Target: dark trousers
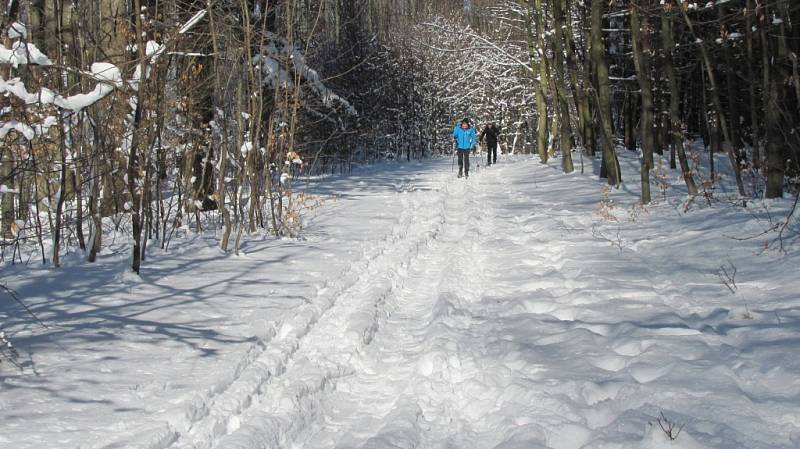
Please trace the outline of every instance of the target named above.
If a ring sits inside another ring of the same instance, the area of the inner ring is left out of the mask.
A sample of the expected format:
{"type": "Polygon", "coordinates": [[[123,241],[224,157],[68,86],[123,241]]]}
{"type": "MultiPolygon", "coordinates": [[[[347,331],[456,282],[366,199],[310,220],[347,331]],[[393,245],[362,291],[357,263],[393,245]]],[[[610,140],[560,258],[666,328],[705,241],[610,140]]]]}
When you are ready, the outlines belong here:
{"type": "Polygon", "coordinates": [[[469,171],[469,156],[470,150],[463,150],[459,149],[457,152],[458,158],[459,174],[461,174],[463,169],[465,175],[468,175],[469,171]]]}
{"type": "Polygon", "coordinates": [[[497,143],[492,144],[490,143],[488,144],[487,145],[487,165],[490,165],[497,162],[497,143]]]}

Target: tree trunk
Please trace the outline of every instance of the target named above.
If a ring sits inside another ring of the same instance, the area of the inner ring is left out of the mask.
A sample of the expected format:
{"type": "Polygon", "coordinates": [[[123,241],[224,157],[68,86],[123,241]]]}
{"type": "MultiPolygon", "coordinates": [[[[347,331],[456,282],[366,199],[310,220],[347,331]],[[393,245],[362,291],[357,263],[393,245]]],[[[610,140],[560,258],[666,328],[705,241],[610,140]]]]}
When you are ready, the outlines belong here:
{"type": "Polygon", "coordinates": [[[636,129],[636,124],[637,118],[636,113],[638,109],[635,108],[636,100],[636,95],[632,92],[626,92],[623,102],[623,116],[624,142],[626,150],[631,151],[636,151],[637,147],[636,129]]]}
{"type": "MultiPolygon", "coordinates": [[[[737,162],[743,162],[742,151],[743,147],[739,130],[740,126],[739,107],[739,96],[736,91],[736,82],[735,63],[731,54],[731,42],[726,38],[722,45],[723,60],[725,69],[725,77],[728,100],[727,111],[727,120],[730,125],[730,143],[733,147],[733,151],[737,156],[737,162]]],[[[718,7],[718,16],[721,23],[724,19],[725,15],[724,9],[725,5],[721,3],[718,7]]]]}
{"type": "Polygon", "coordinates": [[[748,83],[748,95],[750,114],[751,138],[751,158],[754,170],[758,170],[761,165],[761,157],[759,145],[760,127],[759,121],[758,102],[756,87],[758,83],[755,67],[755,58],[753,28],[753,0],[746,0],[746,7],[747,13],[745,27],[745,33],[747,57],[748,83]]]}
{"type": "MultiPolygon", "coordinates": [[[[0,231],[3,238],[14,239],[11,226],[15,219],[14,200],[14,196],[10,193],[0,194],[0,205],[1,215],[0,224],[3,228],[0,231]]],[[[14,177],[12,177],[14,164],[12,145],[3,145],[0,149],[0,160],[4,162],[0,166],[0,181],[9,188],[13,189],[14,185],[11,181],[14,177]]],[[[22,190],[20,187],[20,194],[22,190]]]]}
{"type": "MultiPolygon", "coordinates": [[[[782,125],[782,105],[784,94],[783,90],[784,80],[789,79],[783,65],[788,62],[787,50],[784,36],[780,35],[772,41],[764,30],[765,24],[761,24],[764,55],[770,55],[769,64],[764,71],[766,91],[765,111],[766,151],[766,198],[781,198],[783,194],[783,186],[786,168],[786,157],[788,153],[786,146],[786,139],[782,125]]],[[[773,10],[774,17],[780,17],[780,13],[773,10]]]]}
{"type": "Polygon", "coordinates": [[[618,187],[622,181],[619,163],[614,149],[610,101],[610,86],[608,68],[606,60],[606,51],[602,35],[602,10],[603,2],[597,1],[592,1],[591,8],[591,54],[592,64],[595,69],[595,75],[597,86],[595,93],[597,105],[597,112],[600,122],[604,167],[605,165],[608,184],[618,187]]]}
{"type": "Polygon", "coordinates": [[[572,149],[572,135],[569,104],[567,97],[567,77],[565,73],[564,54],[564,26],[566,5],[568,0],[553,0],[554,20],[554,63],[553,72],[557,84],[554,101],[558,105],[559,119],[560,148],[562,156],[562,166],[564,173],[570,173],[574,170],[574,166],[571,153],[572,149]]]}
{"type": "Polygon", "coordinates": [[[66,192],[67,184],[66,180],[68,171],[66,154],[67,150],[64,137],[64,123],[60,114],[59,118],[60,152],[60,176],[59,191],[57,201],[55,221],[55,227],[53,231],[53,250],[52,262],[55,267],[60,267],[60,252],[62,228],[62,217],[66,192]]]}
{"type": "Polygon", "coordinates": [[[590,118],[588,108],[588,102],[585,87],[580,81],[579,74],[579,69],[577,59],[577,51],[571,17],[571,8],[568,0],[563,0],[564,4],[564,16],[566,17],[564,28],[566,62],[568,70],[575,111],[577,114],[579,131],[575,134],[580,137],[580,144],[585,153],[588,148],[588,138],[587,131],[590,118]]]}
{"type": "Polygon", "coordinates": [[[684,138],[682,131],[682,123],[680,119],[680,94],[677,75],[674,67],[673,56],[675,48],[675,44],[673,36],[673,14],[669,11],[663,13],[661,21],[662,27],[661,32],[664,55],[664,71],[669,87],[670,94],[669,107],[670,127],[669,125],[671,151],[677,153],[680,164],[682,176],[686,184],[688,193],[695,196],[698,192],[688,162],[683,144],[684,138]]]}
{"type": "Polygon", "coordinates": [[[768,94],[768,100],[766,104],[766,139],[767,143],[766,148],[767,157],[766,164],[766,198],[781,198],[783,195],[783,184],[785,172],[785,159],[784,139],[780,125],[780,99],[779,101],[780,89],[777,81],[774,76],[770,81],[770,88],[768,94]]]}
{"type": "MultiPolygon", "coordinates": [[[[105,160],[102,149],[105,145],[102,138],[102,133],[97,125],[93,125],[94,140],[96,144],[96,149],[100,149],[100,151],[96,151],[90,161],[91,166],[90,171],[90,195],[88,204],[89,212],[91,218],[90,227],[89,247],[87,253],[87,262],[94,263],[102,244],[102,210],[100,200],[100,187],[103,183],[106,176],[102,173],[105,166],[105,160]]],[[[97,119],[92,121],[97,123],[97,119]]]]}
{"type": "Polygon", "coordinates": [[[745,197],[745,192],[741,174],[741,168],[739,162],[739,156],[733,144],[728,122],[723,111],[719,92],[719,88],[713,69],[710,56],[704,41],[697,36],[693,25],[686,11],[681,8],[682,13],[686,23],[695,41],[700,48],[704,66],[707,73],[714,106],[719,126],[727,143],[727,152],[732,169],[734,172],[739,193],[741,197],[745,197]]]}
{"type": "Polygon", "coordinates": [[[547,142],[548,138],[547,119],[547,107],[548,81],[545,54],[546,50],[543,35],[545,30],[542,19],[542,0],[535,0],[535,10],[530,10],[530,1],[529,3],[528,14],[534,18],[536,35],[536,53],[538,53],[538,61],[537,66],[539,78],[536,91],[537,123],[537,135],[536,139],[537,149],[541,163],[547,163],[549,154],[548,156],[547,142]]]}
{"type": "MultiPolygon", "coordinates": [[[[146,81],[147,65],[144,46],[144,42],[142,38],[142,27],[141,14],[136,14],[135,26],[138,48],[138,63],[140,70],[141,78],[139,82],[135,108],[131,130],[132,134],[127,165],[127,185],[130,198],[130,207],[133,237],[132,261],[131,268],[135,273],[140,274],[141,256],[142,216],[141,212],[142,204],[142,194],[139,184],[140,163],[139,147],[144,139],[142,135],[144,131],[141,127],[143,116],[145,87],[146,81]]],[[[135,11],[141,11],[140,0],[134,0],[135,11]]]]}
{"type": "MultiPolygon", "coordinates": [[[[227,252],[232,228],[231,214],[226,199],[226,188],[227,162],[229,151],[229,133],[227,117],[217,115],[217,123],[221,123],[219,149],[219,163],[217,175],[216,200],[223,219],[223,230],[219,245],[222,251],[227,252]]],[[[223,83],[221,77],[225,67],[220,64],[220,60],[215,57],[214,76],[214,94],[215,111],[222,106],[223,83]]],[[[216,22],[216,13],[213,8],[213,0],[207,0],[212,47],[214,54],[219,54],[219,37],[216,22]]],[[[212,145],[214,140],[212,135],[212,145]]]]}
{"type": "Polygon", "coordinates": [[[646,205],[651,202],[650,189],[650,170],[654,167],[653,158],[654,145],[653,126],[653,104],[652,89],[650,80],[649,41],[649,22],[646,14],[640,15],[641,1],[632,2],[630,14],[634,61],[639,85],[641,89],[642,107],[642,115],[640,133],[641,138],[642,156],[641,182],[642,186],[641,202],[646,205]]]}

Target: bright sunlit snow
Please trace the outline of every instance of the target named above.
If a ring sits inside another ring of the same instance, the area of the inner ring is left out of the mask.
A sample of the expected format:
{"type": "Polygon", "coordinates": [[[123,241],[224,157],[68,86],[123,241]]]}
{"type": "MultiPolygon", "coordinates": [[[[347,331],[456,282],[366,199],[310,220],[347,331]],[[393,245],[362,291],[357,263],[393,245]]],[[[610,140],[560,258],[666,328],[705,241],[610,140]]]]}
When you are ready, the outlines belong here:
{"type": "Polygon", "coordinates": [[[20,354],[21,371],[3,364],[0,386],[0,447],[9,449],[84,448],[254,448],[755,449],[795,449],[800,443],[800,362],[795,356],[800,326],[796,251],[763,250],[773,236],[761,232],[786,214],[791,201],[755,201],[744,210],[738,204],[696,199],[689,209],[676,171],[666,173],[666,194],[654,187],[654,204],[638,208],[636,153],[620,154],[628,184],[604,197],[604,182],[591,173],[563,175],[557,160],[546,166],[527,156],[505,156],[492,168],[474,166],[469,180],[456,179],[449,159],[361,168],[351,175],[311,181],[310,191],[331,198],[311,217],[301,240],[248,237],[239,257],[219,251],[217,234],[197,234],[184,227],[167,254],[152,245],[141,278],[128,273],[127,237],[117,236],[96,265],[81,262],[81,254],[69,254],[62,269],[39,266],[36,254],[22,254],[26,264],[5,267],[2,280],[50,327],[42,328],[10,301],[0,303],[2,329],[20,354]]]}

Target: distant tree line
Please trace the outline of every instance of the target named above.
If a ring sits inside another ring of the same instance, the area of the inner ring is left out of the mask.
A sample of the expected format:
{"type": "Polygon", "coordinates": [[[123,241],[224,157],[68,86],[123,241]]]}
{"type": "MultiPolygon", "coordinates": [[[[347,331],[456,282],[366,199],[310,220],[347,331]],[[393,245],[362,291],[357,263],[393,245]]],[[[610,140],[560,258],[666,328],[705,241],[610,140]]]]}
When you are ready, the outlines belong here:
{"type": "Polygon", "coordinates": [[[526,30],[531,65],[539,74],[536,85],[537,125],[537,149],[543,161],[547,160],[548,142],[561,152],[565,172],[573,169],[570,153],[577,148],[589,155],[601,154],[603,175],[614,186],[622,180],[616,155],[617,141],[630,150],[641,150],[642,203],[649,203],[653,154],[666,155],[672,168],[680,168],[690,196],[698,193],[695,155],[687,149],[687,141],[700,136],[711,155],[712,182],[715,175],[713,154],[726,154],[741,197],[780,198],[789,187],[796,195],[800,170],[800,78],[796,54],[800,53],[800,3],[787,0],[733,0],[700,2],[676,0],[620,0],[614,1],[522,0],[505,2],[477,2],[485,11],[504,3],[509,11],[517,11],[526,30]]]}
{"type": "Polygon", "coordinates": [[[246,234],[296,235],[302,226],[303,211],[314,206],[314,200],[295,187],[297,176],[349,170],[353,164],[384,160],[421,158],[450,151],[449,133],[455,121],[467,115],[479,126],[491,121],[501,124],[504,150],[537,153],[542,163],[559,154],[564,172],[575,170],[574,156],[600,159],[601,175],[616,187],[622,181],[617,153],[622,148],[641,151],[642,202],[649,203],[654,154],[664,154],[673,168],[680,168],[690,196],[707,187],[698,177],[696,158],[686,141],[699,136],[710,154],[726,154],[742,199],[763,195],[772,199],[797,190],[800,152],[800,79],[797,56],[800,51],[800,3],[789,0],[735,0],[700,3],[672,0],[569,1],[565,0],[102,0],[82,2],[58,0],[13,0],[0,3],[0,240],[3,263],[23,260],[22,248],[37,247],[42,260],[59,266],[64,246],[80,246],[91,263],[112,231],[130,235],[133,271],[139,272],[149,244],[167,248],[174,232],[182,227],[220,229],[220,248],[235,252],[246,234]]]}

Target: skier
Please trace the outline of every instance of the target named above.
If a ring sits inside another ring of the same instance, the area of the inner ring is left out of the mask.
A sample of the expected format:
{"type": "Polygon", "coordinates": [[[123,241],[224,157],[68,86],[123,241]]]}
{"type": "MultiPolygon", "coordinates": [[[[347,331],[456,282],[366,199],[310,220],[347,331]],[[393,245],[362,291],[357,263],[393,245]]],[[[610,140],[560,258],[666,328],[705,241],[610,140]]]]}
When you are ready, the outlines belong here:
{"type": "Polygon", "coordinates": [[[479,142],[484,143],[486,140],[487,148],[487,166],[497,163],[497,139],[501,129],[493,123],[489,123],[480,134],[479,142]]]}
{"type": "Polygon", "coordinates": [[[470,125],[469,119],[465,118],[454,128],[452,135],[458,158],[458,163],[459,167],[458,178],[462,178],[462,167],[464,176],[468,178],[469,174],[469,154],[477,142],[477,138],[475,130],[470,125]]]}

